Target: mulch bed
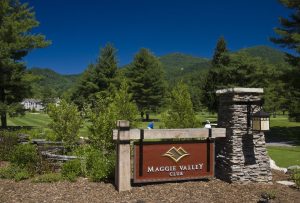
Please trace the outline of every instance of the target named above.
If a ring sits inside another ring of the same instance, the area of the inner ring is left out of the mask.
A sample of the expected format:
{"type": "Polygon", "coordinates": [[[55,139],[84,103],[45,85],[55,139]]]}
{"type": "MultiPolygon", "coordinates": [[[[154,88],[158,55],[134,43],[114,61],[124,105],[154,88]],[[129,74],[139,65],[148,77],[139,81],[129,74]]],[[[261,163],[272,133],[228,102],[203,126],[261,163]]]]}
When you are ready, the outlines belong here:
{"type": "Polygon", "coordinates": [[[174,183],[153,184],[133,187],[132,191],[118,193],[112,183],[103,183],[105,182],[96,183],[90,182],[84,178],[80,178],[74,183],[65,181],[54,183],[33,183],[29,180],[18,182],[11,180],[0,180],[0,202],[140,202],[203,202],[207,203],[212,202],[258,202],[261,198],[262,192],[275,192],[276,198],[270,202],[300,202],[300,190],[275,183],[278,180],[287,180],[287,175],[273,170],[273,184],[248,184],[244,185],[238,184],[230,184],[217,179],[202,181],[194,181],[174,183]]]}

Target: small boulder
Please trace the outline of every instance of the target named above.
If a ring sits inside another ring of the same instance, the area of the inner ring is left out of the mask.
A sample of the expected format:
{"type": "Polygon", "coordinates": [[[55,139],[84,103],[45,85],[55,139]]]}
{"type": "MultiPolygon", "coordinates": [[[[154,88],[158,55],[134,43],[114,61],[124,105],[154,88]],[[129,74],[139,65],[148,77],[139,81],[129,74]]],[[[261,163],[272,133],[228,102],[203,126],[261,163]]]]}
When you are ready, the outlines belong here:
{"type": "Polygon", "coordinates": [[[300,166],[298,165],[292,165],[294,166],[289,166],[287,169],[288,174],[289,173],[293,173],[293,171],[298,170],[300,170],[300,166]]]}

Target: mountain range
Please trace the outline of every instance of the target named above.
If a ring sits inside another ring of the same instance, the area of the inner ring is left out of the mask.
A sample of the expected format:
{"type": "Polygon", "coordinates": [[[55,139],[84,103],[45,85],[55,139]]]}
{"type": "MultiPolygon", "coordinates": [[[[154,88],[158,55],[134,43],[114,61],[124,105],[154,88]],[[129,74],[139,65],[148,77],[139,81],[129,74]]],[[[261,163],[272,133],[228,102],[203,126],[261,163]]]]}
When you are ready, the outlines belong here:
{"type": "MultiPolygon", "coordinates": [[[[171,53],[166,55],[159,57],[166,74],[166,78],[169,80],[182,77],[188,74],[192,74],[196,72],[207,70],[211,65],[211,59],[194,56],[189,55],[181,53],[171,53]]],[[[41,79],[33,84],[35,91],[33,92],[38,92],[44,89],[51,89],[58,93],[58,95],[62,95],[66,91],[75,85],[80,78],[81,74],[67,75],[63,75],[56,72],[48,68],[33,68],[29,70],[33,73],[33,75],[37,76],[41,79]]],[[[245,48],[233,53],[243,52],[253,57],[259,57],[263,59],[267,62],[272,64],[285,63],[285,53],[276,49],[266,46],[253,46],[255,47],[245,48]]]]}

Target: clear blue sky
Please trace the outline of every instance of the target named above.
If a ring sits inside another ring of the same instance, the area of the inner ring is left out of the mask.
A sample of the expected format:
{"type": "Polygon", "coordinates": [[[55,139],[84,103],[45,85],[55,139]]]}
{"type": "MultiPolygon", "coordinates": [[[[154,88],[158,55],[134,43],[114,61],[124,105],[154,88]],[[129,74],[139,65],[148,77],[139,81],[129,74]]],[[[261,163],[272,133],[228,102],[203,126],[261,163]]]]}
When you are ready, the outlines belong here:
{"type": "Polygon", "coordinates": [[[211,58],[217,41],[220,36],[224,36],[231,51],[257,45],[266,45],[279,48],[269,41],[269,37],[274,35],[273,28],[280,25],[278,21],[279,16],[288,16],[290,11],[282,6],[277,0],[149,0],[21,0],[28,3],[34,8],[40,26],[33,31],[46,35],[47,39],[52,40],[52,45],[46,48],[34,50],[24,59],[29,67],[37,67],[50,68],[60,73],[67,74],[82,73],[89,63],[94,63],[99,53],[99,49],[109,42],[113,43],[118,50],[118,60],[120,66],[130,63],[139,49],[143,47],[148,48],[157,56],[175,52],[180,52],[196,56],[211,58]]]}

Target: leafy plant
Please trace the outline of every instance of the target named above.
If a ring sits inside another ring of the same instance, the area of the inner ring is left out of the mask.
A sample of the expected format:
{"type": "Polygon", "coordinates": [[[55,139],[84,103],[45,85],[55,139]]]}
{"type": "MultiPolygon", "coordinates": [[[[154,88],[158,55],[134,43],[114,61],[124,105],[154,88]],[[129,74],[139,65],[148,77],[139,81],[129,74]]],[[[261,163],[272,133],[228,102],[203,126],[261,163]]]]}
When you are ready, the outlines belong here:
{"type": "Polygon", "coordinates": [[[21,168],[25,168],[32,172],[33,174],[35,171],[37,166],[40,159],[36,147],[32,145],[28,144],[22,144],[24,145],[20,145],[16,146],[12,154],[11,158],[11,162],[17,166],[21,168]]]}
{"type": "Polygon", "coordinates": [[[59,173],[48,173],[41,175],[37,176],[32,179],[32,182],[37,183],[48,183],[57,182],[63,179],[62,175],[59,173]]]}
{"type": "Polygon", "coordinates": [[[25,180],[23,179],[28,179],[30,176],[29,172],[25,169],[15,165],[11,165],[4,168],[0,168],[0,178],[7,179],[15,179],[16,181],[25,180]]]}
{"type": "Polygon", "coordinates": [[[104,155],[104,154],[97,150],[93,150],[89,152],[86,157],[87,161],[87,168],[88,176],[92,181],[97,182],[112,177],[112,176],[114,169],[115,158],[113,154],[104,155]]]}
{"type": "Polygon", "coordinates": [[[181,82],[172,90],[168,104],[168,106],[169,110],[162,115],[162,120],[167,128],[192,128],[197,126],[198,122],[196,118],[195,113],[193,109],[193,105],[190,96],[187,85],[186,85],[181,82]]]}
{"type": "Polygon", "coordinates": [[[93,107],[86,107],[87,116],[92,124],[89,127],[90,134],[88,136],[91,145],[96,149],[100,149],[105,153],[109,152],[113,150],[115,146],[112,139],[112,132],[116,125],[116,120],[126,120],[130,121],[132,125],[134,125],[134,121],[137,114],[137,106],[131,101],[132,95],[128,91],[128,84],[123,80],[121,84],[120,88],[112,97],[107,97],[99,95],[98,99],[94,103],[93,107]]]}
{"type": "Polygon", "coordinates": [[[265,191],[261,193],[261,197],[266,200],[272,200],[276,198],[276,192],[272,190],[268,191],[265,191]]]}
{"type": "Polygon", "coordinates": [[[103,97],[99,97],[97,101],[95,101],[94,106],[94,108],[87,108],[87,115],[91,123],[92,124],[88,127],[90,132],[88,136],[91,146],[95,148],[96,149],[100,149],[103,151],[111,151],[114,147],[113,141],[112,138],[112,132],[113,128],[115,125],[115,119],[114,115],[112,111],[109,107],[109,103],[111,103],[111,98],[103,97]]]}
{"type": "Polygon", "coordinates": [[[81,161],[77,159],[75,159],[73,160],[67,161],[67,162],[63,164],[61,174],[62,172],[62,176],[68,180],[74,182],[78,176],[80,176],[82,174],[81,169],[81,161]]]}
{"type": "Polygon", "coordinates": [[[1,130],[0,133],[0,160],[4,161],[8,161],[11,157],[11,155],[15,146],[18,144],[18,138],[16,134],[16,133],[3,130],[1,130]]]}
{"type": "Polygon", "coordinates": [[[56,139],[64,142],[65,146],[70,149],[74,148],[76,143],[78,139],[79,130],[82,124],[83,120],[80,114],[80,113],[75,105],[71,103],[71,104],[64,100],[61,100],[61,101],[57,107],[55,104],[50,104],[48,108],[48,113],[50,117],[52,120],[49,126],[54,132],[56,136],[56,139]]]}
{"type": "Polygon", "coordinates": [[[29,172],[26,170],[24,169],[15,174],[14,179],[15,181],[19,181],[24,180],[29,178],[30,176],[29,172]]]}
{"type": "Polygon", "coordinates": [[[297,170],[294,170],[291,177],[294,181],[296,184],[296,186],[299,190],[300,186],[300,170],[299,169],[295,169],[297,170]]]}

